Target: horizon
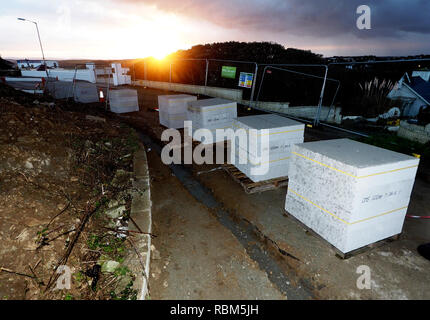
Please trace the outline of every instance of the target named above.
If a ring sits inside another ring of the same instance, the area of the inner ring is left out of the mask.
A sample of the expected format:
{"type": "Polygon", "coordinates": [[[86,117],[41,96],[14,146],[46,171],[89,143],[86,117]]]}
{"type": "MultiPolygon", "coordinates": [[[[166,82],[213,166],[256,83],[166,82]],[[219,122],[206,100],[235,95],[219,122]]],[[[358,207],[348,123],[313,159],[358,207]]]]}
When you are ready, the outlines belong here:
{"type": "Polygon", "coordinates": [[[0,35],[1,50],[0,55],[7,59],[41,59],[40,49],[35,28],[30,22],[16,20],[20,17],[37,21],[46,59],[59,60],[123,60],[153,57],[160,59],[179,50],[186,50],[197,44],[234,41],[245,42],[277,42],[285,47],[311,51],[324,57],[343,56],[401,56],[430,54],[430,4],[417,0],[408,1],[405,8],[403,0],[367,1],[371,11],[371,30],[359,30],[356,25],[357,9],[361,1],[329,0],[323,5],[317,1],[302,3],[298,0],[279,1],[273,0],[261,4],[258,0],[252,0],[244,7],[240,1],[217,0],[211,3],[188,0],[184,2],[169,0],[129,0],[121,2],[117,0],[99,1],[64,0],[60,1],[48,0],[36,3],[29,0],[17,0],[3,5],[3,11],[0,15],[0,27],[8,32],[0,35]]]}
{"type": "MultiPolygon", "coordinates": [[[[176,51],[169,53],[163,58],[157,58],[153,56],[149,56],[132,58],[95,58],[87,57],[67,58],[49,57],[45,57],[45,60],[65,61],[82,60],[90,60],[92,61],[96,60],[105,61],[120,61],[129,60],[150,59],[150,58],[158,60],[162,60],[175,53],[180,50],[188,50],[192,48],[192,47],[186,49],[180,49],[176,51]]],[[[368,56],[372,56],[376,58],[392,58],[396,57],[400,58],[409,56],[413,57],[422,55],[426,56],[430,55],[430,51],[429,53],[422,53],[403,55],[393,55],[389,56],[385,55],[374,55],[370,54],[354,55],[343,55],[339,56],[335,55],[331,56],[322,56],[326,59],[338,57],[347,58],[358,58],[368,56]]],[[[41,56],[29,57],[2,57],[3,59],[8,60],[26,60],[24,59],[33,60],[42,60],[41,56]]],[[[209,43],[203,43],[194,45],[192,46],[211,44],[209,43]]],[[[308,51],[304,48],[301,49],[299,48],[290,48],[291,49],[296,49],[308,51]]],[[[317,52],[313,52],[311,53],[320,54],[317,52]]]]}

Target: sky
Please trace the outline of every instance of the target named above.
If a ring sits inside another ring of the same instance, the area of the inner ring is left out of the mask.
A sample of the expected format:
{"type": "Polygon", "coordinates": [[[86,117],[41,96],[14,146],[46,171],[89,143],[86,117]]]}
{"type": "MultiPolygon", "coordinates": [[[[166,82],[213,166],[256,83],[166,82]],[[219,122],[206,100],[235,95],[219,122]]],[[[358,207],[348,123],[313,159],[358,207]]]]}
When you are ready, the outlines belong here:
{"type": "Polygon", "coordinates": [[[430,54],[430,0],[200,0],[7,0],[2,0],[0,7],[0,55],[5,58],[41,58],[35,25],[29,22],[19,21],[17,17],[37,21],[46,57],[53,59],[114,59],[141,58],[149,56],[160,58],[179,49],[187,49],[196,44],[229,41],[273,41],[288,47],[310,50],[325,56],[344,55],[373,55],[382,56],[430,54]],[[371,30],[361,30],[357,28],[356,22],[360,15],[356,9],[362,4],[370,7],[371,30]]]}

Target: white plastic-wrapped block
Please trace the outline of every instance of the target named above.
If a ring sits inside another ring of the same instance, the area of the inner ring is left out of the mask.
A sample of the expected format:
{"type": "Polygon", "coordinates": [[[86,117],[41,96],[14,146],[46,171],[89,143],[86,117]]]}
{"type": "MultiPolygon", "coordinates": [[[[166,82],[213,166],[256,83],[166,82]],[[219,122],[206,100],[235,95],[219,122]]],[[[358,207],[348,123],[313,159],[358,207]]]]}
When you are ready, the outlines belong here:
{"type": "Polygon", "coordinates": [[[166,112],[160,111],[159,114],[160,124],[164,125],[165,127],[172,128],[182,128],[184,127],[184,123],[187,119],[186,113],[172,114],[166,112]]]}
{"type": "Polygon", "coordinates": [[[232,125],[233,119],[228,119],[230,120],[225,121],[222,123],[207,125],[204,127],[197,125],[196,126],[194,122],[192,122],[192,132],[189,132],[188,127],[184,132],[195,140],[200,142],[203,144],[209,144],[216,143],[224,141],[229,140],[230,135],[217,135],[216,130],[218,129],[222,129],[226,130],[229,129],[233,129],[232,125]],[[201,132],[200,128],[201,129],[204,129],[209,131],[210,132],[211,140],[205,140],[205,138],[199,136],[197,131],[201,132]]]}
{"type": "Polygon", "coordinates": [[[347,139],[326,140],[293,145],[289,171],[289,184],[285,207],[286,211],[317,233],[342,252],[347,253],[356,249],[401,233],[411,194],[419,162],[417,158],[347,139]]]}
{"type": "Polygon", "coordinates": [[[76,81],[75,84],[74,100],[77,102],[86,103],[92,103],[99,102],[98,92],[97,89],[96,84],[88,82],[80,81],[76,81]]]}
{"type": "MultiPolygon", "coordinates": [[[[288,177],[289,157],[281,158],[275,160],[275,163],[267,163],[268,169],[263,175],[254,170],[260,168],[265,164],[258,162],[252,163],[248,157],[247,161],[250,163],[246,164],[242,164],[239,159],[245,159],[242,157],[236,156],[234,166],[246,175],[250,179],[254,182],[264,181],[277,178],[284,177],[288,177]]],[[[238,154],[239,150],[235,153],[238,154]]]]}
{"type": "Polygon", "coordinates": [[[233,119],[237,117],[237,103],[229,100],[218,98],[212,98],[210,99],[203,99],[188,103],[187,112],[187,116],[188,120],[192,121],[192,132],[186,132],[191,136],[198,141],[200,141],[204,144],[214,143],[228,140],[228,137],[216,137],[216,129],[227,129],[232,128],[233,119]],[[213,137],[212,142],[205,141],[196,137],[195,132],[199,129],[207,129],[212,133],[213,137]]]}
{"type": "Polygon", "coordinates": [[[112,112],[119,113],[135,112],[139,111],[138,99],[137,90],[129,89],[120,89],[118,90],[109,90],[109,99],[110,109],[112,112]]]}
{"type": "Polygon", "coordinates": [[[160,124],[169,128],[184,128],[184,123],[187,119],[187,110],[188,102],[194,101],[198,100],[196,96],[184,94],[179,94],[177,95],[162,95],[158,96],[159,114],[160,124]]]}
{"type": "Polygon", "coordinates": [[[234,156],[234,164],[237,168],[248,176],[251,180],[255,182],[288,176],[289,160],[291,156],[291,149],[292,145],[303,142],[304,136],[304,124],[281,116],[270,114],[242,117],[238,118],[233,121],[233,129],[245,129],[247,136],[247,143],[244,147],[240,143],[240,138],[236,136],[234,145],[231,150],[231,160],[234,156]],[[264,167],[268,167],[268,171],[262,175],[263,171],[257,172],[256,169],[264,167]]]}
{"type": "Polygon", "coordinates": [[[204,99],[195,101],[188,104],[187,112],[188,116],[188,120],[192,121],[194,126],[201,128],[213,128],[210,126],[218,126],[227,122],[231,124],[231,120],[237,117],[237,103],[232,101],[220,98],[213,98],[209,99],[204,99]]]}

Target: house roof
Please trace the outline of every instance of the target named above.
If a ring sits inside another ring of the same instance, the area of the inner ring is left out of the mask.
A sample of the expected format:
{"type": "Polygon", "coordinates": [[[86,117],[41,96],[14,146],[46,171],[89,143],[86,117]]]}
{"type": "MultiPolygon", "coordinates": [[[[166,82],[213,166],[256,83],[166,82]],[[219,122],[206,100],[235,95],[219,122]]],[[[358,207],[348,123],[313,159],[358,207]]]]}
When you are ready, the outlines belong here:
{"type": "Polygon", "coordinates": [[[408,85],[417,93],[429,103],[430,103],[430,82],[424,81],[421,77],[417,76],[416,77],[412,77],[410,82],[408,85]]]}

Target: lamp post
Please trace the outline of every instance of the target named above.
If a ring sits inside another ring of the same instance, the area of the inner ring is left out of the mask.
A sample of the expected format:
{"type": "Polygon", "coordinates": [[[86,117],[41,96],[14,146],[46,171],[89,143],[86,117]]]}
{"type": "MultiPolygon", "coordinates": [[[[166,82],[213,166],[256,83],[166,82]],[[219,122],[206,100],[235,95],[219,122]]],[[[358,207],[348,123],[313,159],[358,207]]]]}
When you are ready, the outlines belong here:
{"type": "Polygon", "coordinates": [[[21,21],[25,21],[30,22],[35,24],[37,32],[39,42],[42,54],[43,63],[45,66],[45,70],[48,77],[48,72],[46,63],[43,49],[41,40],[39,31],[37,22],[30,20],[22,18],[16,18],[21,21]]]}

